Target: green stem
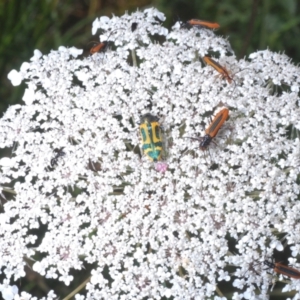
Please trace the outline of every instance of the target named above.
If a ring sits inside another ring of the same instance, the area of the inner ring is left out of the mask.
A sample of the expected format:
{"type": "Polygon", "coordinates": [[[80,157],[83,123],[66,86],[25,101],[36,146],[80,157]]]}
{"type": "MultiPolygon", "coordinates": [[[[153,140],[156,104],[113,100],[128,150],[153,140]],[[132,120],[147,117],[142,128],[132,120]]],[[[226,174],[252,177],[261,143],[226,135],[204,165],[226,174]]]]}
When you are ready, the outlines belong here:
{"type": "Polygon", "coordinates": [[[78,293],[81,289],[85,287],[88,282],[90,281],[91,277],[90,275],[86,280],[82,283],[74,290],[62,300],[68,300],[70,299],[78,293]]]}
{"type": "Polygon", "coordinates": [[[137,67],[137,62],[136,57],[135,50],[131,50],[131,54],[133,63],[133,66],[137,67]]]}

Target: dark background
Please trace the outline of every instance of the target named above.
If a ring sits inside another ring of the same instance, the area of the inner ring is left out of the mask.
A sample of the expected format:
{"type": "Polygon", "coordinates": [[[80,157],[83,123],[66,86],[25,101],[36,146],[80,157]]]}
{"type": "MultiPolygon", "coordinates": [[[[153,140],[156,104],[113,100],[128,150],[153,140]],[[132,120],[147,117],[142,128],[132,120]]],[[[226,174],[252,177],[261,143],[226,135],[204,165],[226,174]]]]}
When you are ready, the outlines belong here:
{"type": "Polygon", "coordinates": [[[28,1],[12,0],[0,0],[0,112],[4,112],[9,104],[19,103],[24,91],[24,85],[14,88],[6,77],[10,70],[14,69],[19,70],[22,62],[27,61],[33,56],[34,49],[39,49],[43,54],[47,54],[51,49],[57,50],[60,45],[69,47],[73,46],[87,50],[91,46],[90,41],[98,39],[91,35],[91,26],[94,19],[99,16],[123,15],[126,10],[130,12],[151,6],[155,6],[167,16],[165,26],[170,28],[178,17],[183,21],[195,18],[217,22],[222,26],[216,33],[228,37],[238,59],[254,51],[268,48],[273,51],[286,53],[296,63],[300,63],[300,0],[246,0],[242,1],[230,0],[171,0],[102,0],[32,0],[28,1]]]}
{"type": "MultiPolygon", "coordinates": [[[[14,88],[6,77],[10,70],[15,69],[19,71],[21,64],[31,58],[35,49],[39,49],[43,54],[47,54],[51,50],[57,50],[60,45],[68,47],[74,46],[85,50],[86,56],[91,45],[89,42],[97,40],[97,36],[92,36],[91,31],[92,22],[97,17],[105,15],[109,17],[113,14],[120,16],[126,11],[131,12],[154,6],[164,13],[167,18],[163,26],[170,28],[179,17],[183,21],[195,18],[219,23],[222,27],[217,31],[218,35],[228,36],[232,47],[239,59],[257,50],[269,49],[276,52],[285,52],[296,64],[300,62],[300,0],[245,0],[241,1],[231,0],[153,0],[63,0],[32,0],[28,1],[12,0],[0,0],[0,108],[1,116],[8,106],[17,103],[22,103],[21,99],[25,88],[24,84],[14,88]]],[[[86,265],[86,269],[73,274],[76,278],[70,287],[58,286],[56,281],[46,280],[27,268],[27,277],[18,282],[20,286],[39,298],[45,296],[50,289],[58,290],[62,299],[89,277],[91,266],[86,265]]],[[[282,286],[278,283],[275,288],[271,299],[284,299],[294,294],[281,293],[282,286]],[[284,298],[277,298],[275,294],[280,295],[284,298]]],[[[226,286],[221,286],[226,295],[230,299],[230,291],[226,291],[226,286]]],[[[33,262],[28,262],[29,267],[33,262]]]]}

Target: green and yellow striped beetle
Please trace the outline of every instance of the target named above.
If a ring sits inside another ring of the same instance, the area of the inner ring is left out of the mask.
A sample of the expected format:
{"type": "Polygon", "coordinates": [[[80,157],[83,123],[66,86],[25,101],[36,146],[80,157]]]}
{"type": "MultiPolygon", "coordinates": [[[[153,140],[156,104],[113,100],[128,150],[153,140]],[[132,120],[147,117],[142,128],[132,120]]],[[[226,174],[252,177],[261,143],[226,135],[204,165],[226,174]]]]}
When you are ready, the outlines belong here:
{"type": "Polygon", "coordinates": [[[144,154],[152,161],[156,162],[161,160],[163,153],[163,149],[162,130],[158,121],[159,119],[158,117],[154,116],[149,113],[145,114],[146,115],[141,116],[140,123],[139,127],[142,140],[142,149],[144,154]]]}

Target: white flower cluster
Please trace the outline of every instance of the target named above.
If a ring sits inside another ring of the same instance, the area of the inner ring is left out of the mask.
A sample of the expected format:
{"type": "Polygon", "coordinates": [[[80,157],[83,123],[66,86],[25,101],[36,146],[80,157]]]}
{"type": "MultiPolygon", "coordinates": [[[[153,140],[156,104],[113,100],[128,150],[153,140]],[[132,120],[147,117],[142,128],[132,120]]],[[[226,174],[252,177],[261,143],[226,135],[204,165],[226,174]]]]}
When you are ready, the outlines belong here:
{"type": "MultiPolygon", "coordinates": [[[[214,296],[218,299],[226,299],[218,285],[224,281],[236,290],[231,299],[268,299],[269,287],[275,275],[272,269],[266,270],[263,261],[271,259],[274,249],[282,251],[285,246],[292,248],[294,258],[300,254],[299,152],[300,108],[299,95],[300,71],[287,56],[266,50],[254,53],[246,60],[237,60],[227,40],[215,34],[212,30],[196,27],[188,29],[176,24],[170,33],[161,24],[165,16],[153,8],[144,11],[118,17],[96,19],[93,25],[93,33],[100,29],[102,34],[99,40],[112,42],[106,52],[96,53],[87,57],[81,57],[82,50],[61,48],[43,56],[37,49],[31,62],[22,64],[20,72],[13,71],[8,75],[15,86],[23,80],[28,84],[23,100],[26,104],[11,106],[0,120],[0,148],[12,147],[12,157],[0,160],[1,169],[0,182],[3,197],[14,190],[15,196],[4,204],[0,217],[0,267],[9,285],[25,275],[25,257],[34,261],[32,269],[45,277],[63,281],[67,286],[73,280],[72,269],[80,270],[89,264],[97,264],[86,287],[86,297],[78,294],[76,299],[204,299],[214,296]],[[159,117],[165,138],[168,169],[158,173],[148,158],[140,155],[139,119],[147,112],[159,117]],[[229,116],[207,151],[200,151],[198,142],[189,138],[204,135],[203,130],[211,123],[211,117],[223,107],[229,108],[229,116]],[[200,58],[207,54],[232,73],[233,83],[229,83],[213,68],[204,64],[200,58]],[[36,232],[42,226],[48,230],[38,239],[36,232]]],[[[286,291],[294,290],[300,298],[300,280],[292,280],[284,286],[286,291]]],[[[291,263],[300,269],[300,265],[295,258],[291,263]]]]}

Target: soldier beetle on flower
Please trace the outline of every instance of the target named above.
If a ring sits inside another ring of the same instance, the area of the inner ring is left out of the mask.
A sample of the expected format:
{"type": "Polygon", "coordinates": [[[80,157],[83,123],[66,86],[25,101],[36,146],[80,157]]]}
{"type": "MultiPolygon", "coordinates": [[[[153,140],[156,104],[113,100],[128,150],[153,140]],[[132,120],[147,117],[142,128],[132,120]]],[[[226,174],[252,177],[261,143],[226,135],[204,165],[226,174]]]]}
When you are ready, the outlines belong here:
{"type": "Polygon", "coordinates": [[[214,30],[220,28],[220,25],[217,23],[206,21],[194,19],[192,19],[188,21],[187,22],[182,24],[182,27],[190,28],[193,27],[201,27],[214,30]]]}
{"type": "Polygon", "coordinates": [[[108,43],[108,41],[103,41],[105,42],[102,42],[94,46],[90,49],[90,54],[94,54],[98,52],[105,52],[108,46],[109,41],[108,43]]]}
{"type": "Polygon", "coordinates": [[[113,43],[112,41],[108,41],[110,37],[112,34],[113,33],[119,30],[120,29],[115,29],[117,30],[113,30],[109,35],[106,41],[105,41],[98,43],[90,49],[90,54],[92,55],[96,53],[103,52],[105,52],[107,49],[109,45],[113,43]]]}
{"type": "Polygon", "coordinates": [[[231,84],[233,80],[234,81],[232,77],[229,75],[229,71],[224,67],[222,66],[217,62],[210,57],[208,56],[204,56],[203,59],[206,64],[211,66],[218,72],[219,72],[222,77],[222,79],[226,79],[229,84],[231,84]]]}
{"type": "Polygon", "coordinates": [[[229,112],[228,108],[224,108],[218,112],[210,124],[206,130],[205,128],[205,134],[203,137],[195,138],[189,138],[193,140],[199,141],[199,146],[202,151],[207,150],[208,147],[212,141],[214,137],[215,137],[222,126],[227,119],[229,114],[229,112]]]}
{"type": "Polygon", "coordinates": [[[244,68],[238,71],[233,74],[224,67],[222,66],[216,61],[210,57],[208,56],[204,56],[203,59],[204,62],[208,65],[212,66],[220,75],[222,79],[226,79],[229,84],[232,84],[230,83],[234,82],[234,88],[232,92],[232,94],[237,85],[235,80],[233,79],[233,75],[234,75],[249,68],[244,68]]]}
{"type": "Polygon", "coordinates": [[[274,272],[296,279],[300,279],[300,271],[296,269],[280,263],[275,263],[265,260],[264,263],[267,266],[272,269],[273,269],[274,272]]]}

